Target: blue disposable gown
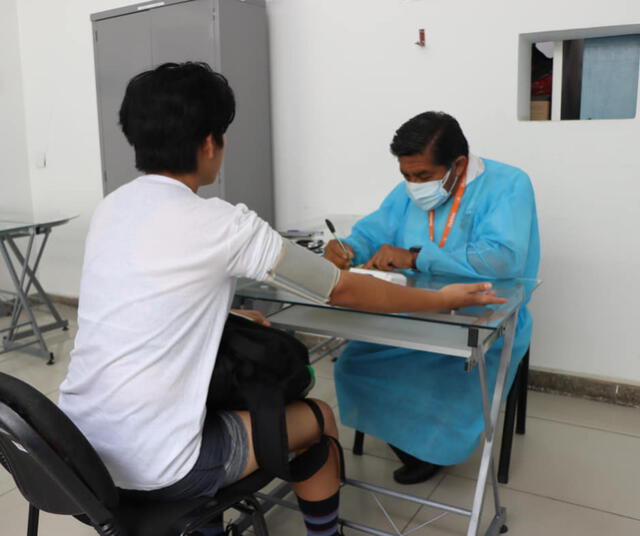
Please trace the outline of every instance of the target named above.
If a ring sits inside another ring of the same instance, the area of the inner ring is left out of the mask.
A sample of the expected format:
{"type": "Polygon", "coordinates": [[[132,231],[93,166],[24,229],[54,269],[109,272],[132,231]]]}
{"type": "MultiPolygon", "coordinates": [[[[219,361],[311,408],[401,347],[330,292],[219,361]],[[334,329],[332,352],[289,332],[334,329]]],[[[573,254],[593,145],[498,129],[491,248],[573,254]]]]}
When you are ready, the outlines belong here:
{"type": "MultiPolygon", "coordinates": [[[[421,459],[440,465],[458,464],[468,458],[477,446],[484,426],[478,368],[466,373],[460,360],[449,356],[360,342],[350,342],[336,363],[335,376],[341,419],[344,424],[384,440],[421,459]]],[[[435,243],[430,241],[427,212],[417,207],[407,195],[404,181],[393,189],[378,210],[357,222],[346,241],[355,251],[355,264],[365,263],[384,243],[407,249],[417,246],[422,248],[416,263],[419,271],[439,275],[457,275],[487,280],[519,277],[536,278],[539,261],[539,242],[534,193],[528,176],[517,168],[483,158],[485,171],[469,183],[462,199],[459,211],[444,248],[438,245],[454,196],[435,210],[435,243]]],[[[529,344],[532,326],[531,315],[524,305],[519,314],[511,363],[507,379],[509,388],[529,344]]],[[[503,342],[501,338],[486,355],[491,393],[494,385],[503,342]]]]}

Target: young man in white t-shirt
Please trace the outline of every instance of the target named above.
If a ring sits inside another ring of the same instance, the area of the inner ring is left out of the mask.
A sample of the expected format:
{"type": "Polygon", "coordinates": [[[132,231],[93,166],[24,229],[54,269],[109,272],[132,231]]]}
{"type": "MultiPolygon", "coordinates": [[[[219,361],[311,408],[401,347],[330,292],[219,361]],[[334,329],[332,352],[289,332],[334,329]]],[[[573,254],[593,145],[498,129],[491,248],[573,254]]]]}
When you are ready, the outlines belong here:
{"type": "MultiPolygon", "coordinates": [[[[204,199],[196,195],[198,188],[214,181],[222,163],[226,130],[235,115],[235,100],[225,78],[203,63],[167,64],[134,77],[128,85],[119,115],[124,134],[135,149],[137,168],[146,173],[104,198],[95,211],[87,238],[80,293],[78,331],[67,376],[60,389],[60,406],[93,444],[119,488],[144,491],[164,500],[215,494],[217,490],[258,469],[251,441],[251,425],[248,411],[207,412],[206,403],[220,339],[233,296],[235,278],[241,276],[262,280],[286,269],[288,245],[270,226],[242,204],[234,206],[218,198],[204,199]]],[[[401,287],[374,278],[340,271],[324,259],[309,253],[308,261],[332,283],[323,292],[328,303],[374,311],[404,311],[431,310],[500,302],[486,284],[449,286],[437,292],[401,287]]],[[[339,475],[337,451],[332,447],[328,460],[309,480],[294,484],[309,535],[337,535],[339,475]]],[[[300,402],[286,406],[286,418],[291,452],[302,452],[320,439],[320,429],[309,406],[300,402]]],[[[325,433],[337,438],[337,427],[330,406],[318,400],[325,422],[325,433]]],[[[256,321],[269,324],[260,313],[242,311],[256,321]]]]}

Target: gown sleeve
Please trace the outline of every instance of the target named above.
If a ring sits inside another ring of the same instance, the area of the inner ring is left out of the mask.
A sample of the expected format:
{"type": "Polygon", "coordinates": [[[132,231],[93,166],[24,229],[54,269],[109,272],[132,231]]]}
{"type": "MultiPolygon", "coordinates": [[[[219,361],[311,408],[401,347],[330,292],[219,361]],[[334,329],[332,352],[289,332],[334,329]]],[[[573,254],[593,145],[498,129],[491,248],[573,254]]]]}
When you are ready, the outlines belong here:
{"type": "Polygon", "coordinates": [[[469,240],[461,246],[454,248],[445,247],[441,249],[435,242],[425,241],[415,264],[419,271],[444,274],[453,273],[470,277],[492,278],[497,279],[518,277],[523,275],[529,246],[531,229],[535,213],[535,203],[533,190],[527,174],[521,173],[506,187],[500,191],[493,190],[486,193],[486,199],[481,202],[473,217],[473,225],[469,240]]]}
{"type": "Polygon", "coordinates": [[[377,210],[361,219],[354,225],[351,235],[344,240],[354,249],[354,265],[364,264],[375,254],[383,244],[394,244],[394,237],[407,210],[408,198],[404,194],[405,188],[404,183],[400,183],[387,196],[377,210]]]}

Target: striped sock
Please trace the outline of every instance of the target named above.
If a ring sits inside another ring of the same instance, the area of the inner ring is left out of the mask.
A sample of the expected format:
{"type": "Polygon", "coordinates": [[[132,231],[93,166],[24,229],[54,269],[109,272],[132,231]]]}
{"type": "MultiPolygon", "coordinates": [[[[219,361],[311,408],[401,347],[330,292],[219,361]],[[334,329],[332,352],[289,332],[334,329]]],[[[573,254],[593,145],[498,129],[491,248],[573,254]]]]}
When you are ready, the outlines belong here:
{"type": "Polygon", "coordinates": [[[298,497],[298,503],[303,516],[307,531],[307,536],[333,536],[338,535],[338,521],[339,491],[332,496],[320,501],[307,501],[298,497]]]}

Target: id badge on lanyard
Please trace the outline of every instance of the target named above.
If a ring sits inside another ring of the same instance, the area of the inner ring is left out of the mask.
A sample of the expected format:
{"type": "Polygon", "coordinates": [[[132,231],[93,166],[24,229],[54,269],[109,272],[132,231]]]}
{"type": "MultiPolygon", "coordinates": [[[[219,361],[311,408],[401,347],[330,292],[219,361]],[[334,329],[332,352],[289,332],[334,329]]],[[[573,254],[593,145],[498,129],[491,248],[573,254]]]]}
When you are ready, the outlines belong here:
{"type": "MultiPolygon", "coordinates": [[[[456,218],[464,192],[466,188],[466,168],[461,180],[456,189],[454,200],[447,219],[439,245],[440,248],[444,247],[453,224],[456,218]]],[[[435,241],[434,225],[435,221],[435,210],[430,210],[428,214],[429,228],[429,237],[432,242],[435,241]]]]}

